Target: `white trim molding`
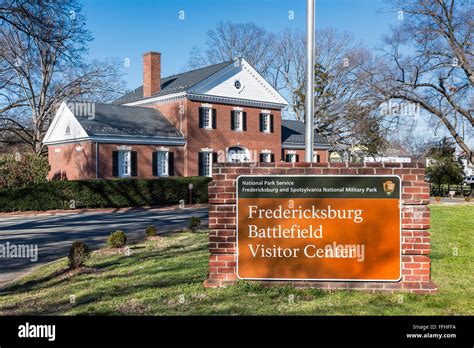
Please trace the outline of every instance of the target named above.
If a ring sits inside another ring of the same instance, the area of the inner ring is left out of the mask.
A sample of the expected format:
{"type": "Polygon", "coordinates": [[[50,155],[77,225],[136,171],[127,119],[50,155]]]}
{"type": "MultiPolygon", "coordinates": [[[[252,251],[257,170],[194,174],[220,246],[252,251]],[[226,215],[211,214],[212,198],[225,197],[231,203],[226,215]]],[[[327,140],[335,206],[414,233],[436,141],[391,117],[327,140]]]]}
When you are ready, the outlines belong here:
{"type": "Polygon", "coordinates": [[[237,106],[242,105],[252,107],[258,107],[262,108],[263,107],[275,109],[280,110],[287,106],[283,104],[272,103],[252,100],[233,98],[203,94],[199,94],[189,93],[188,96],[189,100],[196,101],[206,101],[218,103],[222,104],[235,105],[237,106]]]}
{"type": "Polygon", "coordinates": [[[175,101],[186,98],[186,92],[179,92],[177,93],[167,94],[162,96],[158,96],[146,98],[131,102],[125,103],[119,105],[134,106],[149,106],[161,104],[170,102],[175,101]]]}
{"type": "MultiPolygon", "coordinates": [[[[282,144],[282,149],[288,149],[305,150],[304,144],[282,144]]],[[[317,150],[329,150],[333,147],[329,144],[321,144],[315,143],[314,145],[314,149],[317,150]]]]}

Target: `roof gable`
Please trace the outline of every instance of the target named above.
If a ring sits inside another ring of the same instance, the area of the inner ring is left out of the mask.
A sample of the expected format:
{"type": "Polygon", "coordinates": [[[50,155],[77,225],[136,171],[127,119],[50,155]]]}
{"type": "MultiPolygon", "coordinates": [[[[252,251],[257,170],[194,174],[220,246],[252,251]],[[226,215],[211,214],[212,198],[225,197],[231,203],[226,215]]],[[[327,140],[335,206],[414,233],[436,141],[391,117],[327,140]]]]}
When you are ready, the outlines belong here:
{"type": "Polygon", "coordinates": [[[274,89],[245,59],[242,58],[230,64],[203,81],[188,89],[188,93],[192,93],[229,98],[249,100],[254,100],[262,102],[266,102],[275,104],[288,105],[288,103],[279,92],[274,89]]]}
{"type": "Polygon", "coordinates": [[[62,102],[44,138],[43,143],[58,142],[65,141],[69,141],[75,139],[87,138],[89,136],[88,134],[77,120],[68,104],[66,102],[62,102]]]}
{"type": "MultiPolygon", "coordinates": [[[[202,68],[166,77],[161,79],[161,90],[158,92],[152,95],[152,98],[185,91],[191,87],[206,79],[225,67],[232,64],[234,62],[228,61],[202,68]]],[[[134,102],[143,99],[143,86],[139,86],[139,87],[127,93],[113,102],[113,104],[124,104],[134,102]]]]}
{"type": "Polygon", "coordinates": [[[150,97],[145,99],[143,97],[143,85],[127,93],[113,102],[115,104],[142,105],[141,100],[145,100],[178,93],[187,93],[203,96],[208,96],[255,101],[284,106],[289,104],[284,97],[269,84],[244,58],[234,61],[228,61],[183,73],[167,77],[161,79],[161,90],[150,97]],[[241,87],[236,89],[235,85],[235,81],[239,81],[241,87]]]}

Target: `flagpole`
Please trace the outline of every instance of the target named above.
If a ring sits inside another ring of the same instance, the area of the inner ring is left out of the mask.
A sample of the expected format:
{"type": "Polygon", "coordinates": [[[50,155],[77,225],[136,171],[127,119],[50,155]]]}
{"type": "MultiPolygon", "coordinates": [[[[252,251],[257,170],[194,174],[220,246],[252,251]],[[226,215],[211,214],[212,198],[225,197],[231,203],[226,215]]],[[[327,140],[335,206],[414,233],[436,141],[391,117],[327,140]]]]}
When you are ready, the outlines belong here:
{"type": "Polygon", "coordinates": [[[306,113],[305,120],[306,124],[305,147],[305,162],[313,162],[314,134],[314,119],[313,121],[314,113],[314,45],[315,23],[315,0],[307,0],[307,48],[306,71],[306,105],[305,109],[306,113]]]}

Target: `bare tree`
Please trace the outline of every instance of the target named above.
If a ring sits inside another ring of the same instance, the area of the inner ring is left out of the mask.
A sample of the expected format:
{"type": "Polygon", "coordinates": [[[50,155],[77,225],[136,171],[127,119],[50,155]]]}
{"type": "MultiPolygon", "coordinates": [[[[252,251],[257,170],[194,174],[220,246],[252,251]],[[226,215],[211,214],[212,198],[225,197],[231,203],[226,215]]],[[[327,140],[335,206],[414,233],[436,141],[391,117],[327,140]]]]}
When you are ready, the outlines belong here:
{"type": "Polygon", "coordinates": [[[297,120],[303,120],[304,116],[304,104],[301,104],[300,96],[297,92],[303,89],[305,85],[306,63],[306,43],[304,33],[288,29],[285,29],[276,36],[275,40],[274,57],[267,77],[274,88],[286,96],[290,103],[289,109],[297,120]]]}
{"type": "Polygon", "coordinates": [[[474,10],[469,1],[457,0],[390,0],[393,10],[399,11],[400,25],[393,28],[390,34],[384,38],[383,56],[384,60],[379,62],[377,75],[372,75],[367,79],[381,99],[390,100],[400,100],[418,105],[443,125],[460,148],[468,154],[474,164],[474,153],[467,143],[467,137],[474,134],[473,102],[474,70],[474,56],[472,47],[474,22],[474,10]]]}
{"type": "Polygon", "coordinates": [[[86,30],[80,7],[76,0],[48,1],[24,0],[2,0],[0,7],[0,20],[1,24],[0,35],[0,130],[5,133],[13,133],[31,148],[33,152],[40,154],[43,150],[42,140],[57,107],[65,99],[81,99],[86,98],[90,101],[103,101],[110,100],[123,90],[123,83],[118,72],[116,63],[112,61],[84,63],[84,55],[87,50],[87,44],[91,39],[90,33],[86,30]]]}
{"type": "Polygon", "coordinates": [[[274,35],[253,23],[242,23],[220,22],[215,29],[209,30],[207,34],[208,38],[206,43],[207,47],[203,50],[199,48],[195,47],[191,50],[190,55],[189,64],[191,68],[199,68],[211,64],[234,60],[243,57],[261,74],[266,77],[272,63],[274,40],[274,35]]]}
{"type": "MultiPolygon", "coordinates": [[[[382,102],[373,96],[372,90],[365,85],[366,71],[371,71],[370,63],[373,59],[371,54],[357,43],[350,34],[342,33],[332,29],[328,29],[317,33],[315,75],[315,124],[319,132],[326,136],[336,147],[346,147],[356,145],[363,145],[371,155],[377,154],[385,145],[386,124],[384,124],[385,115],[381,115],[378,109],[382,102]]],[[[303,80],[295,91],[296,101],[292,106],[296,113],[303,114],[305,101],[305,81],[303,80]]]]}

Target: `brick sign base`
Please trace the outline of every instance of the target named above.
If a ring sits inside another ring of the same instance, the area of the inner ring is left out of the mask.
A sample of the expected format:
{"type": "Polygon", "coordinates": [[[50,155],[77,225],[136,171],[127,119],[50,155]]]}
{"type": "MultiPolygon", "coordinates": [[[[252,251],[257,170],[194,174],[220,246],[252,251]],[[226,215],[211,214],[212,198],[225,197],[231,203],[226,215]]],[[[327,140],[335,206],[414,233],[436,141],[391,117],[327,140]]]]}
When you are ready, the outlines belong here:
{"type": "Polygon", "coordinates": [[[429,197],[429,185],[424,181],[425,169],[422,163],[260,163],[256,166],[251,164],[216,164],[213,168],[213,180],[209,185],[209,249],[210,253],[208,278],[204,284],[209,287],[219,287],[233,285],[237,282],[236,203],[236,179],[241,175],[355,175],[399,175],[402,180],[402,279],[398,282],[331,281],[258,281],[263,285],[291,284],[297,287],[309,287],[327,289],[354,289],[374,292],[379,291],[406,291],[418,294],[432,294],[437,292],[438,288],[431,280],[430,271],[430,234],[428,230],[430,226],[429,197]]]}

